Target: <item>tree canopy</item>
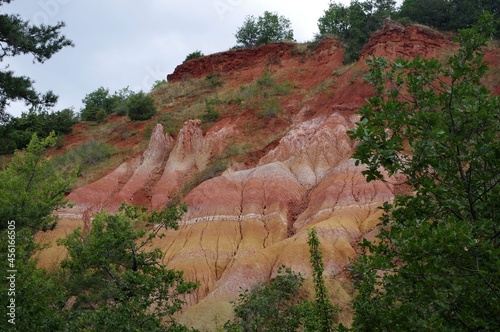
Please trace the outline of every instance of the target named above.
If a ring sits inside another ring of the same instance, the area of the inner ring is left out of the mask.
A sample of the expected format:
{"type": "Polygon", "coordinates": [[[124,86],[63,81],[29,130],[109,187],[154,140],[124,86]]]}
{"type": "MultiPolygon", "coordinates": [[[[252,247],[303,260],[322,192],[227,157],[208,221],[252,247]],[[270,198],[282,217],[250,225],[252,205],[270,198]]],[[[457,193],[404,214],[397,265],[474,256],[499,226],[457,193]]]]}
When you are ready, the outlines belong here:
{"type": "MultiPolygon", "coordinates": [[[[41,139],[35,133],[24,151],[16,153],[6,169],[0,173],[0,219],[3,223],[9,220],[15,220],[18,227],[28,228],[33,234],[40,230],[52,228],[57,218],[51,213],[56,209],[67,204],[65,196],[75,178],[74,174],[65,174],[55,171],[51,161],[44,157],[45,148],[55,145],[55,134],[51,133],[48,137],[41,139]]],[[[6,229],[8,225],[2,224],[0,229],[6,229]]]]}
{"type": "Polygon", "coordinates": [[[289,40],[293,40],[293,32],[290,20],[283,16],[267,11],[265,11],[263,15],[256,18],[253,16],[247,16],[243,24],[243,26],[238,29],[235,35],[237,42],[237,46],[249,48],[269,43],[289,40]]]}
{"type": "MultiPolygon", "coordinates": [[[[24,20],[18,15],[0,14],[0,61],[4,61],[5,58],[12,57],[24,54],[33,55],[33,62],[43,63],[63,48],[69,46],[73,46],[73,43],[61,34],[61,30],[65,25],[62,21],[54,25],[41,25],[37,26],[32,24],[28,21],[24,20]]],[[[57,101],[57,97],[50,91],[44,94],[39,93],[34,89],[32,80],[25,76],[16,76],[13,71],[5,69],[0,69],[0,122],[5,122],[8,118],[5,110],[10,101],[23,101],[28,105],[35,108],[52,107],[57,101]]],[[[0,0],[0,7],[13,1],[11,0],[0,0]]]]}
{"type": "Polygon", "coordinates": [[[351,62],[356,60],[361,49],[368,40],[370,35],[379,29],[384,19],[391,16],[396,10],[395,5],[397,1],[391,0],[371,0],[363,1],[353,0],[348,7],[340,3],[331,2],[328,9],[324,11],[324,15],[318,19],[319,38],[330,35],[332,35],[341,40],[346,44],[346,51],[345,62],[351,62]]]}
{"type": "MultiPolygon", "coordinates": [[[[440,30],[456,31],[463,28],[469,28],[476,23],[483,13],[487,11],[496,16],[500,15],[500,2],[493,0],[456,0],[452,1],[446,0],[404,0],[398,14],[398,18],[407,18],[412,21],[427,25],[440,30]]],[[[497,22],[497,28],[500,26],[497,22]]]]}
{"type": "Polygon", "coordinates": [[[375,88],[376,93],[360,111],[361,119],[351,134],[358,144],[354,157],[368,167],[364,173],[368,181],[379,179],[407,186],[412,194],[397,196],[392,204],[386,203],[377,242],[364,240],[362,244],[365,254],[360,257],[353,270],[358,295],[354,303],[355,315],[353,328],[357,331],[496,331],[500,329],[500,232],[498,228],[500,221],[500,143],[498,131],[500,127],[500,98],[490,93],[480,82],[487,69],[483,56],[483,49],[491,35],[494,22],[488,14],[477,27],[460,31],[460,50],[445,63],[432,59],[397,60],[391,63],[387,59],[374,57],[370,61],[371,68],[368,78],[375,88]],[[386,169],[390,178],[384,178],[381,168],[386,169]]]}
{"type": "Polygon", "coordinates": [[[173,206],[160,211],[148,212],[144,209],[123,204],[119,212],[113,215],[106,213],[100,213],[94,216],[91,230],[85,235],[80,229],[58,242],[67,248],[69,257],[60,264],[67,273],[67,286],[68,296],[76,296],[76,301],[71,310],[71,319],[68,323],[72,330],[78,331],[92,325],[92,331],[160,331],[166,326],[170,327],[175,326],[174,314],[181,310],[183,302],[179,296],[195,291],[199,283],[185,281],[182,271],[167,269],[161,262],[163,255],[159,248],[151,249],[151,240],[155,238],[162,227],[177,228],[177,221],[186,210],[184,206],[173,206]]]}

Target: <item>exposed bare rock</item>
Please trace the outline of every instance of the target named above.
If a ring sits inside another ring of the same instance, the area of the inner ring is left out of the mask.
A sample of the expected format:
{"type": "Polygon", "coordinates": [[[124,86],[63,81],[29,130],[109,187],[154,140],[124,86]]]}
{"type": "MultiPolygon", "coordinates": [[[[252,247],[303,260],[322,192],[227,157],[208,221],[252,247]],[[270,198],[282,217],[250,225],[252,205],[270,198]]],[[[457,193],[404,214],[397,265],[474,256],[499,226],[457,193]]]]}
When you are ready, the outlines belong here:
{"type": "Polygon", "coordinates": [[[310,189],[318,184],[327,173],[338,164],[352,155],[353,149],[353,145],[349,137],[346,132],[353,124],[339,113],[334,113],[328,117],[319,117],[303,122],[298,123],[286,136],[282,138],[278,146],[261,159],[260,164],[264,164],[274,161],[283,161],[306,189],[310,189]]]}
{"type": "Polygon", "coordinates": [[[120,191],[111,197],[106,204],[107,209],[111,212],[115,212],[123,201],[129,204],[150,206],[147,192],[152,184],[161,175],[162,167],[173,146],[173,139],[169,134],[165,135],[161,124],[157,124],[151,136],[149,145],[147,149],[143,154],[141,164],[135,171],[131,177],[123,186],[120,191]]]}
{"type": "Polygon", "coordinates": [[[173,140],[169,135],[164,135],[162,126],[158,124],[153,131],[148,148],[143,154],[141,158],[134,158],[125,162],[114,171],[97,181],[77,189],[71,193],[68,197],[69,202],[74,204],[74,207],[63,209],[57,213],[62,217],[69,218],[87,218],[99,211],[107,210],[111,212],[117,211],[122,202],[140,205],[149,205],[148,203],[140,193],[147,188],[149,183],[158,175],[167,155],[172,148],[173,140]]]}
{"type": "Polygon", "coordinates": [[[382,28],[371,36],[368,43],[364,47],[360,54],[360,59],[365,59],[371,55],[382,56],[393,59],[399,57],[404,57],[408,58],[417,56],[424,57],[431,57],[436,55],[439,50],[445,47],[453,47],[451,41],[439,32],[427,27],[419,25],[405,26],[389,19],[386,19],[382,28]]]}
{"type": "MultiPolygon", "coordinates": [[[[350,283],[340,283],[345,267],[356,254],[355,245],[362,236],[376,225],[381,214],[377,207],[394,196],[392,187],[381,182],[366,183],[361,173],[362,168],[355,166],[351,156],[353,149],[352,143],[345,132],[356,118],[348,119],[336,112],[327,117],[321,117],[298,123],[282,138],[277,146],[261,159],[257,167],[247,170],[229,172],[203,183],[192,191],[185,200],[189,207],[179,231],[166,233],[166,238],[156,243],[166,252],[165,261],[169,266],[182,269],[191,278],[201,281],[203,286],[191,300],[192,305],[183,316],[182,321],[200,329],[207,321],[199,316],[229,318],[231,307],[229,303],[242,288],[250,288],[259,283],[269,280],[283,264],[310,277],[312,269],[304,262],[308,256],[307,242],[307,228],[314,226],[319,229],[324,246],[325,265],[331,275],[338,276],[333,291],[343,294],[338,304],[348,309],[348,302],[352,297],[352,287],[350,283]]],[[[349,319],[347,314],[344,318],[347,323],[349,319]]]]}
{"type": "Polygon", "coordinates": [[[193,173],[204,169],[212,156],[221,153],[225,146],[226,137],[232,133],[231,127],[225,127],[204,137],[202,132],[200,120],[191,120],[185,123],[178,136],[174,146],[168,157],[161,177],[153,186],[151,192],[151,205],[153,209],[163,208],[171,198],[172,194],[180,189],[193,174],[193,173]]]}
{"type": "Polygon", "coordinates": [[[278,58],[289,54],[288,52],[294,47],[294,43],[276,43],[274,44],[266,44],[254,49],[242,49],[218,53],[191,60],[184,63],[176,67],[173,73],[167,76],[168,82],[175,82],[190,77],[202,77],[212,73],[224,73],[235,72],[246,68],[255,66],[259,62],[264,61],[271,56],[278,58]]]}
{"type": "Polygon", "coordinates": [[[194,172],[204,169],[212,156],[221,153],[225,146],[226,138],[234,132],[231,127],[224,127],[203,137],[199,119],[186,122],[175,142],[170,135],[164,135],[162,126],[158,124],[153,131],[148,148],[143,154],[141,158],[137,157],[125,162],[114,171],[97,181],[77,189],[68,196],[68,200],[75,205],[71,208],[66,208],[57,212],[61,217],[81,219],[85,217],[87,219],[96,212],[106,210],[112,212],[117,211],[123,201],[130,204],[148,206],[157,209],[164,207],[170,199],[170,195],[181,188],[194,172]]]}
{"type": "MultiPolygon", "coordinates": [[[[208,320],[199,320],[199,316],[215,315],[228,318],[231,312],[230,301],[235,299],[241,288],[249,288],[274,276],[279,266],[284,264],[307,276],[311,275],[307,257],[307,228],[314,226],[319,229],[324,246],[325,265],[331,275],[336,278],[331,289],[339,300],[338,305],[347,308],[352,295],[352,285],[348,282],[339,282],[346,278],[343,271],[355,253],[355,243],[376,225],[380,212],[376,207],[393,197],[393,188],[378,182],[365,183],[360,167],[355,167],[352,158],[353,145],[346,133],[357,118],[351,115],[346,117],[337,112],[302,121],[304,109],[296,117],[291,129],[279,142],[276,147],[263,156],[256,167],[244,170],[227,172],[222,175],[202,183],[186,196],[185,201],[189,207],[178,231],[166,231],[164,238],[155,240],[155,244],[165,253],[164,261],[168,267],[183,270],[187,279],[200,281],[201,286],[194,295],[188,297],[189,307],[181,320],[201,329],[208,320]]],[[[212,156],[222,153],[228,137],[235,134],[231,124],[210,132],[203,136],[199,120],[187,121],[174,143],[163,135],[161,126],[157,126],[152,136],[151,142],[141,161],[136,161],[136,169],[126,172],[125,183],[116,183],[117,174],[122,174],[126,163],[102,180],[74,192],[72,197],[85,197],[86,190],[94,190],[104,183],[112,183],[114,189],[99,197],[107,208],[116,207],[120,199],[134,203],[134,194],[141,188],[150,187],[152,208],[160,208],[167,203],[172,193],[179,189],[194,172],[204,169],[212,156]]],[[[344,320],[348,322],[350,317],[346,308],[344,320]]]]}
{"type": "Polygon", "coordinates": [[[61,218],[57,223],[57,227],[53,231],[47,232],[39,232],[35,237],[35,241],[42,243],[51,244],[51,246],[37,253],[36,256],[39,266],[49,269],[56,267],[62,260],[66,258],[67,252],[65,248],[56,244],[56,240],[68,236],[78,228],[85,228],[84,221],[82,218],[78,219],[74,218],[68,219],[61,218]]]}
{"type": "Polygon", "coordinates": [[[392,185],[379,181],[373,181],[368,184],[361,173],[363,166],[355,166],[355,161],[352,159],[348,159],[335,167],[310,193],[307,207],[294,224],[295,229],[299,231],[325,220],[337,220],[337,222],[347,219],[350,224],[342,230],[353,238],[360,237],[366,232],[372,229],[378,223],[377,219],[369,218],[373,211],[385,201],[391,201],[394,197],[394,189],[392,185]]]}
{"type": "Polygon", "coordinates": [[[121,164],[116,170],[115,170],[101,179],[77,189],[67,196],[68,201],[75,206],[59,210],[57,213],[60,217],[65,218],[79,219],[83,218],[86,219],[97,212],[105,210],[109,201],[128,181],[132,176],[137,168],[140,164],[140,158],[133,158],[121,164]]]}

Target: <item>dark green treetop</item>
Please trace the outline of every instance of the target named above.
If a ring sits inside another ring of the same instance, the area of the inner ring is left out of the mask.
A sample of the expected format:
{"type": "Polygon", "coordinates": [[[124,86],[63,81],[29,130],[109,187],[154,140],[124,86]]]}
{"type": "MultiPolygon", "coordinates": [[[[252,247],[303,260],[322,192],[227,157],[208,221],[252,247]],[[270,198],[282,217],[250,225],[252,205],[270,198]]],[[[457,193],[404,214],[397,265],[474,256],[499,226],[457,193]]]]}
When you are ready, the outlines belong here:
{"type": "MultiPolygon", "coordinates": [[[[32,55],[34,62],[43,63],[63,48],[69,46],[74,44],[59,32],[65,25],[62,21],[52,26],[43,24],[38,26],[34,25],[23,19],[19,15],[5,14],[0,14],[0,63],[6,58],[25,54],[32,55]]],[[[51,107],[56,103],[57,97],[50,91],[44,94],[37,93],[33,86],[33,82],[30,78],[23,76],[16,76],[13,71],[3,68],[0,71],[0,122],[5,122],[8,118],[5,109],[10,101],[22,101],[35,108],[51,107]]],[[[11,0],[0,0],[0,7],[13,1],[11,0]]]]}

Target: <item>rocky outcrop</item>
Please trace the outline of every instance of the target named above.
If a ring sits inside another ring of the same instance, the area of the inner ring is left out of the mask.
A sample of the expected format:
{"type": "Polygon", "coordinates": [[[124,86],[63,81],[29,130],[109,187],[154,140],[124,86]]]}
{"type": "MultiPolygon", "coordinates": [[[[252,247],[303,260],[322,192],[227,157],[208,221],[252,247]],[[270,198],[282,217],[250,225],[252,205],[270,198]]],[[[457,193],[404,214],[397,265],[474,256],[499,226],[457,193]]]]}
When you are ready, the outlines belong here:
{"type": "Polygon", "coordinates": [[[210,55],[188,61],[176,67],[173,73],[167,76],[168,82],[174,82],[189,78],[203,77],[212,73],[225,73],[236,72],[246,68],[254,67],[260,62],[272,59],[276,61],[284,56],[289,56],[290,50],[294,47],[295,43],[278,43],[274,44],[268,44],[252,49],[239,49],[231,51],[223,52],[210,55]]]}
{"type": "Polygon", "coordinates": [[[378,31],[371,35],[369,42],[365,45],[360,54],[360,59],[364,60],[372,55],[377,56],[382,56],[393,59],[400,57],[408,58],[412,58],[416,56],[425,57],[429,57],[436,56],[438,51],[445,47],[454,47],[450,40],[441,33],[428,27],[417,25],[405,26],[400,23],[387,19],[383,23],[383,27],[378,31]]]}
{"type": "Polygon", "coordinates": [[[222,128],[203,137],[200,120],[191,120],[185,123],[178,136],[174,146],[166,162],[162,176],[153,186],[151,192],[151,205],[153,209],[158,209],[164,207],[172,197],[170,196],[181,188],[190,178],[195,173],[205,169],[212,156],[220,154],[226,145],[227,139],[232,133],[232,129],[230,126],[222,128]]]}
{"type": "Polygon", "coordinates": [[[122,202],[130,204],[149,206],[150,196],[151,198],[150,190],[151,184],[156,182],[157,178],[161,175],[166,158],[169,154],[173,147],[174,142],[171,136],[163,133],[163,127],[159,124],[157,124],[151,135],[149,146],[142,156],[142,160],[140,165],[135,171],[128,181],[121,187],[119,191],[106,202],[106,206],[110,212],[115,212],[122,202]]]}
{"type": "Polygon", "coordinates": [[[221,153],[225,146],[226,139],[232,132],[231,127],[224,127],[203,137],[200,120],[191,120],[186,123],[175,141],[169,134],[164,135],[162,126],[157,124],[151,136],[148,148],[140,157],[136,157],[124,162],[115,170],[101,179],[77,189],[66,198],[75,206],[57,211],[60,217],[65,218],[81,219],[101,211],[116,212],[123,202],[135,205],[141,205],[157,209],[163,208],[171,198],[171,194],[179,190],[194,173],[204,169],[212,156],[221,153]]]}

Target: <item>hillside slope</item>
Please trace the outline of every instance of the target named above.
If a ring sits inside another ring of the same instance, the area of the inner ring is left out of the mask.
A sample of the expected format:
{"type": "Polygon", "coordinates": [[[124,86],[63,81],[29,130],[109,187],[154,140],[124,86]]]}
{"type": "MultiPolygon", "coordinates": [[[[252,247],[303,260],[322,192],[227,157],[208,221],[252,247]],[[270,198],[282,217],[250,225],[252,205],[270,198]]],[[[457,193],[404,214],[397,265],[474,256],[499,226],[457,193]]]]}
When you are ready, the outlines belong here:
{"type": "MultiPolygon", "coordinates": [[[[120,165],[98,180],[76,189],[67,197],[75,206],[58,212],[65,228],[41,235],[41,241],[48,242],[83,223],[90,228],[91,216],[101,210],[116,211],[122,201],[156,209],[181,200],[190,206],[178,231],[165,231],[165,237],[154,242],[165,252],[164,263],[169,267],[183,270],[188,280],[200,280],[201,286],[190,299],[180,321],[202,330],[214,326],[214,317],[223,322],[231,317],[231,303],[241,290],[269,280],[283,264],[308,277],[311,273],[307,244],[307,228],[316,227],[321,241],[331,298],[341,309],[340,320],[348,325],[351,318],[349,303],[353,296],[353,288],[347,270],[350,259],[356,258],[358,242],[364,237],[373,237],[380,213],[377,207],[405,189],[389,183],[375,182],[367,183],[351,157],[354,146],[345,132],[359,119],[355,112],[373,92],[363,80],[367,67],[364,60],[372,54],[390,57],[444,57],[457,48],[446,36],[423,27],[387,23],[384,29],[374,35],[363,51],[359,62],[343,66],[343,47],[335,40],[325,40],[314,47],[287,43],[266,45],[255,49],[224,52],[190,61],[180,66],[168,77],[169,81],[152,92],[160,108],[159,114],[149,122],[151,133],[149,144],[143,153],[132,154],[120,165]],[[211,105],[221,114],[216,121],[206,121],[203,116],[211,105]]],[[[487,51],[486,59],[494,65],[487,83],[498,94],[500,86],[498,78],[500,53],[497,47],[487,51]]],[[[60,247],[40,254],[41,265],[50,266],[65,254],[60,247]]],[[[71,144],[80,144],[77,138],[71,144]]]]}

